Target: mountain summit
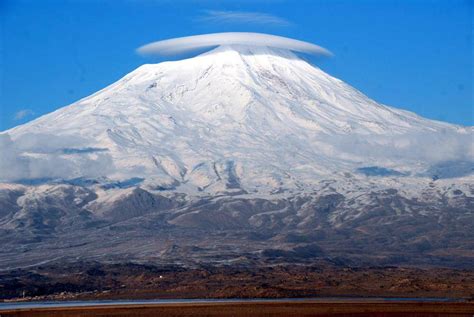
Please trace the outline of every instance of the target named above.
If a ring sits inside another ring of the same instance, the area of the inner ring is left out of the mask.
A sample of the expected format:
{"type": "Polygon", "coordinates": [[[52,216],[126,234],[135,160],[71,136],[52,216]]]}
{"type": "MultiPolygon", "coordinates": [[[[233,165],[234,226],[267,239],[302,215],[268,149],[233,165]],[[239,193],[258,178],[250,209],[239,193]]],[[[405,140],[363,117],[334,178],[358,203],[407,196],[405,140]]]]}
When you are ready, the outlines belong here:
{"type": "Polygon", "coordinates": [[[73,104],[24,125],[6,131],[19,157],[15,171],[3,178],[8,180],[49,178],[56,179],[97,178],[124,181],[134,178],[152,187],[183,191],[222,190],[239,188],[248,191],[269,191],[301,188],[323,178],[341,176],[345,173],[432,177],[432,168],[446,161],[461,160],[468,154],[467,140],[472,137],[472,129],[424,119],[412,113],[381,105],[350,86],[310,64],[289,50],[238,45],[225,45],[191,59],[142,66],[108,87],[73,104]],[[450,152],[438,153],[448,143],[450,152]],[[434,140],[440,143],[436,150],[431,146],[434,140]]]}

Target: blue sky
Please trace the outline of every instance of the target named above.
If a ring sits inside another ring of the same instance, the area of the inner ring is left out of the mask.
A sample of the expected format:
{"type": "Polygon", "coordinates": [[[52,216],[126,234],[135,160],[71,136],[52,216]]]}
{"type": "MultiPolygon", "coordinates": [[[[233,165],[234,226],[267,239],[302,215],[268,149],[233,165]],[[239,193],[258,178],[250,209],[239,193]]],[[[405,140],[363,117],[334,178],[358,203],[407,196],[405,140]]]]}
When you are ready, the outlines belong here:
{"type": "Polygon", "coordinates": [[[207,33],[237,31],[266,33],[290,37],[314,43],[329,49],[335,56],[331,58],[315,58],[311,61],[330,74],[345,81],[379,102],[412,111],[429,118],[465,125],[474,125],[473,104],[472,1],[351,1],[347,0],[329,1],[209,1],[109,0],[41,1],[1,0],[0,8],[0,131],[31,120],[73,102],[109,85],[142,64],[161,61],[140,56],[135,53],[136,48],[149,42],[176,37],[207,33]]]}

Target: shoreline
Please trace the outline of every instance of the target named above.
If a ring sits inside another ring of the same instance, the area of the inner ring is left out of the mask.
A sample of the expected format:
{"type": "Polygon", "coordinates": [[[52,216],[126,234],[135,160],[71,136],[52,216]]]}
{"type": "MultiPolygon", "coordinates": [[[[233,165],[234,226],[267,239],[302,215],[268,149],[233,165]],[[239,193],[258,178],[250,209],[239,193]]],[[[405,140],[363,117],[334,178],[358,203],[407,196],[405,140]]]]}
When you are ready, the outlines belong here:
{"type": "Polygon", "coordinates": [[[428,297],[402,297],[360,296],[334,296],[282,298],[261,297],[249,298],[186,298],[174,297],[150,299],[124,299],[120,298],[100,299],[89,298],[79,299],[26,299],[20,298],[0,300],[0,311],[2,306],[15,305],[21,306],[22,304],[34,306],[35,302],[41,305],[60,305],[58,306],[77,303],[77,304],[98,303],[99,306],[111,304],[119,302],[134,304],[142,303],[146,304],[191,303],[215,303],[254,302],[284,302],[288,301],[303,302],[307,301],[322,302],[414,302],[424,302],[428,303],[433,302],[458,303],[469,303],[474,301],[468,298],[428,297]]]}

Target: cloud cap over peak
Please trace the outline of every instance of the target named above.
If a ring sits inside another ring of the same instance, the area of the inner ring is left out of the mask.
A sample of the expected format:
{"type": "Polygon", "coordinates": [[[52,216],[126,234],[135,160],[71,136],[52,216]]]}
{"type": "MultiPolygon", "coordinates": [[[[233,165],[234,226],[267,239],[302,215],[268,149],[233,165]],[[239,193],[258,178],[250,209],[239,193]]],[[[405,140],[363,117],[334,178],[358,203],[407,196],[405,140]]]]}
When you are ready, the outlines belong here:
{"type": "Polygon", "coordinates": [[[209,48],[222,45],[244,45],[262,47],[269,47],[288,50],[316,55],[332,56],[332,53],[323,47],[307,42],[284,37],[260,33],[240,32],[228,32],[224,33],[215,33],[176,38],[154,42],[145,45],[138,48],[137,52],[142,55],[159,55],[163,56],[191,52],[195,50],[209,48]]]}

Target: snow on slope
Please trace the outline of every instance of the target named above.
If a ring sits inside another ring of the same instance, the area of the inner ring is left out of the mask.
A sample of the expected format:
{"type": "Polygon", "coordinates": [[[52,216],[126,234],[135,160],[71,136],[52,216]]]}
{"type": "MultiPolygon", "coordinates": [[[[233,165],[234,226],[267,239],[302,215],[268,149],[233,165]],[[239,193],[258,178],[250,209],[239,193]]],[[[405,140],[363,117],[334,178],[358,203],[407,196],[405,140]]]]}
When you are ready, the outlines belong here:
{"type": "Polygon", "coordinates": [[[0,143],[11,155],[2,157],[1,170],[6,171],[0,177],[5,180],[40,178],[106,178],[132,184],[143,181],[156,189],[200,190],[213,191],[244,189],[250,191],[301,188],[326,177],[343,177],[344,173],[380,173],[395,176],[426,176],[427,171],[441,162],[467,162],[467,173],[472,172],[473,129],[425,119],[412,113],[378,104],[350,86],[301,59],[291,51],[234,45],[219,47],[210,52],[185,60],[144,65],[108,87],[71,105],[1,134],[0,143]],[[7,167],[14,160],[15,170],[7,167]]]}

